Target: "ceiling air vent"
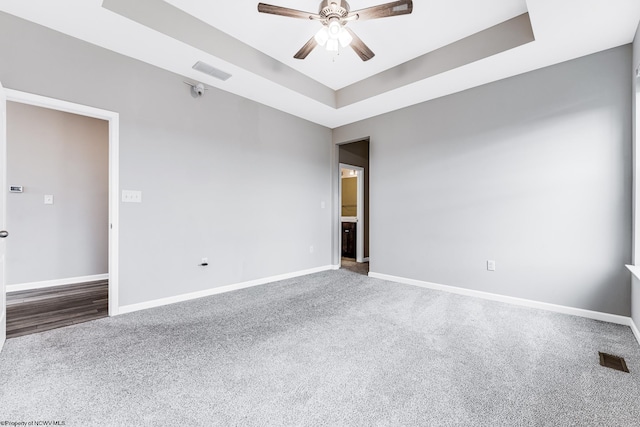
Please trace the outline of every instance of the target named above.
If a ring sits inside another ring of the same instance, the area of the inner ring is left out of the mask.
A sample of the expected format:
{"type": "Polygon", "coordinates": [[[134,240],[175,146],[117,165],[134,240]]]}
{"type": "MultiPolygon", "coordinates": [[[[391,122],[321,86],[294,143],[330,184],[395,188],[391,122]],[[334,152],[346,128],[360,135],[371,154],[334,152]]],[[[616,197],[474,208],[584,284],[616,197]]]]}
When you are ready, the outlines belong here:
{"type": "Polygon", "coordinates": [[[204,62],[198,61],[192,68],[196,70],[221,80],[225,81],[231,77],[231,74],[227,73],[212,66],[204,62]]]}

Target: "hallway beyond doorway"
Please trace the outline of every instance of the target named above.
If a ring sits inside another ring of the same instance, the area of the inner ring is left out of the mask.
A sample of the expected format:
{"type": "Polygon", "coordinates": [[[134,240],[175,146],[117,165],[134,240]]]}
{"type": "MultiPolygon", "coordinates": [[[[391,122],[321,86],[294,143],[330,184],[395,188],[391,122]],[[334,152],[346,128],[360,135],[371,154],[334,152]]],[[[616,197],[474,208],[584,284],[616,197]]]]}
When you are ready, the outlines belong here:
{"type": "Polygon", "coordinates": [[[355,259],[351,258],[341,257],[341,268],[355,273],[367,276],[369,271],[369,262],[358,263],[355,259]]]}

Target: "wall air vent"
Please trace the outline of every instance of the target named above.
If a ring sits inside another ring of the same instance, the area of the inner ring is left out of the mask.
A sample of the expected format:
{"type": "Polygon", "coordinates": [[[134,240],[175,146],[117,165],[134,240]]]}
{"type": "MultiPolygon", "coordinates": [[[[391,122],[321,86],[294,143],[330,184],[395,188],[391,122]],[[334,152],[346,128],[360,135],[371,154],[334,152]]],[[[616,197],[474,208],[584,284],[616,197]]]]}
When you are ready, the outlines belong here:
{"type": "Polygon", "coordinates": [[[231,77],[231,74],[227,73],[199,60],[192,68],[196,70],[221,80],[225,81],[231,77]]]}

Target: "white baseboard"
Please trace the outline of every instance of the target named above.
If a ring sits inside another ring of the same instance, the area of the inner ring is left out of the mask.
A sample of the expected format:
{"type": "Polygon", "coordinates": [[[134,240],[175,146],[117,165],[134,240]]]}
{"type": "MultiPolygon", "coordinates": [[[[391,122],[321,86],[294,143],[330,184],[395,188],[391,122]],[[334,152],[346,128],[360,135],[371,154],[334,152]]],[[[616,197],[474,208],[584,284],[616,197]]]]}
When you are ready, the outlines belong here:
{"type": "Polygon", "coordinates": [[[279,275],[228,285],[204,290],[195,292],[168,297],[145,302],[127,305],[118,307],[118,315],[166,305],[195,299],[199,298],[261,285],[311,274],[334,269],[334,265],[330,265],[279,275]]]}
{"type": "MultiPolygon", "coordinates": [[[[588,318],[601,321],[629,326],[634,329],[635,325],[630,317],[623,316],[571,307],[536,301],[473,290],[445,285],[372,272],[368,272],[370,277],[436,290],[495,301],[522,306],[588,318]]],[[[640,344],[640,334],[637,329],[633,331],[640,344]]]]}
{"type": "Polygon", "coordinates": [[[4,310],[2,314],[2,317],[0,317],[0,325],[2,325],[0,332],[0,354],[2,351],[3,347],[6,340],[6,323],[5,319],[6,313],[6,307],[4,307],[4,310]]]}
{"type": "Polygon", "coordinates": [[[86,276],[82,276],[69,278],[45,281],[24,283],[20,284],[8,285],[6,287],[6,292],[10,292],[45,288],[57,286],[88,282],[103,280],[107,280],[110,274],[106,273],[107,274],[102,274],[86,276]]]}
{"type": "Polygon", "coordinates": [[[640,344],[640,331],[635,323],[632,318],[629,318],[629,325],[633,333],[636,338],[636,339],[640,344]]]}
{"type": "Polygon", "coordinates": [[[330,268],[332,270],[338,270],[342,267],[339,265],[331,265],[330,268]]]}

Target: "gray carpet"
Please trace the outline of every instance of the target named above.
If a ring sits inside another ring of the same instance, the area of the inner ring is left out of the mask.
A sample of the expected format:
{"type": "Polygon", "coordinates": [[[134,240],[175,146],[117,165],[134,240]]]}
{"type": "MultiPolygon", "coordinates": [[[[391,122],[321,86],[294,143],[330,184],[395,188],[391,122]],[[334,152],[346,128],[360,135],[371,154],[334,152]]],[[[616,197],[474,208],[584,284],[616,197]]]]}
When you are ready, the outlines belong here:
{"type": "Polygon", "coordinates": [[[146,426],[171,425],[208,426],[253,425],[504,426],[640,426],[640,349],[628,327],[525,308],[377,280],[342,270],[332,271],[8,340],[0,357],[0,420],[7,421],[57,420],[68,426],[146,426]],[[601,367],[598,363],[598,350],[625,357],[631,374],[601,367]]]}

